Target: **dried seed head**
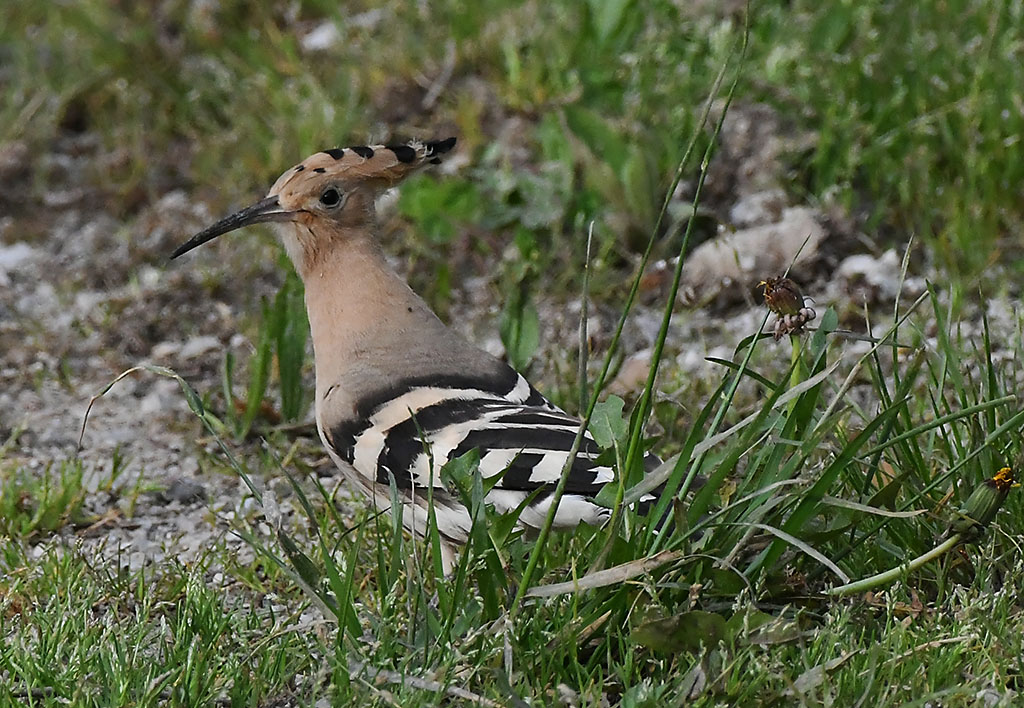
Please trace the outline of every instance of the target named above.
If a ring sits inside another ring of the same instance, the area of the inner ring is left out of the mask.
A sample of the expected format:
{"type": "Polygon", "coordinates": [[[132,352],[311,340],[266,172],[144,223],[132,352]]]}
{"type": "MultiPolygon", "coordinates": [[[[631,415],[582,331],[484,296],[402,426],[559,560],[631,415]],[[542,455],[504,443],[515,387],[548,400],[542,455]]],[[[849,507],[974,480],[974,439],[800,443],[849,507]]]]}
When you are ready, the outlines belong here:
{"type": "Polygon", "coordinates": [[[762,281],[757,285],[763,288],[763,295],[765,303],[772,312],[781,315],[797,315],[804,306],[804,300],[798,286],[792,279],[785,277],[777,277],[762,281]]]}
{"type": "Polygon", "coordinates": [[[798,335],[804,332],[805,325],[816,317],[815,310],[804,305],[804,298],[797,285],[794,281],[786,277],[774,277],[760,282],[757,287],[762,287],[764,300],[770,311],[776,314],[777,318],[774,324],[773,336],[777,341],[785,335],[798,335]]]}

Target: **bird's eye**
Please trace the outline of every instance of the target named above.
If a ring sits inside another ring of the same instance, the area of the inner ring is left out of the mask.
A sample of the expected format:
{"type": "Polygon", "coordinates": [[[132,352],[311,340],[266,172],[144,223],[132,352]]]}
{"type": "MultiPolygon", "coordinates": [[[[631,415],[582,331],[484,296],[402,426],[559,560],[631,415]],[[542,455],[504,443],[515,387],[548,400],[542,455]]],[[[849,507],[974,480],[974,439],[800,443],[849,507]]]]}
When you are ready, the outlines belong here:
{"type": "Polygon", "coordinates": [[[334,188],[329,188],[324,190],[320,197],[320,202],[325,206],[330,207],[334,207],[339,205],[341,201],[341,196],[338,190],[334,188]]]}

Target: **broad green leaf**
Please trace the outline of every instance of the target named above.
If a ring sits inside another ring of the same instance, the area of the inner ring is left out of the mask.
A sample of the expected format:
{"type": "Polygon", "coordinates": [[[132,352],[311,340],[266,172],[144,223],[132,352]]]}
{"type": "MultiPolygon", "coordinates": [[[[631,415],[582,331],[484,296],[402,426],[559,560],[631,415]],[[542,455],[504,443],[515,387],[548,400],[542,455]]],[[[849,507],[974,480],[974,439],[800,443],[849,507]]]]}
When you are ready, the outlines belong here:
{"type": "Polygon", "coordinates": [[[608,399],[595,405],[590,424],[588,429],[600,447],[607,449],[612,448],[618,443],[624,442],[628,429],[628,422],[623,416],[624,400],[612,394],[608,399]]]}
{"type": "Polygon", "coordinates": [[[474,482],[474,472],[479,468],[479,451],[475,448],[462,455],[448,461],[441,467],[440,472],[441,481],[448,487],[454,490],[457,489],[468,497],[471,493],[474,482]]]}

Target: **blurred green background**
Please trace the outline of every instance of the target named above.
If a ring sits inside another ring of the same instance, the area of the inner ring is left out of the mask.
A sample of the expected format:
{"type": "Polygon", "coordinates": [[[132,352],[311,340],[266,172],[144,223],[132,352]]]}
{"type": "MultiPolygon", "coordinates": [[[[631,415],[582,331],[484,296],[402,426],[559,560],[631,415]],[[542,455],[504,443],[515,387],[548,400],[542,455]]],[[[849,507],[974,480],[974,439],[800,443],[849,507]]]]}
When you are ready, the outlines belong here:
{"type": "MultiPolygon", "coordinates": [[[[97,161],[95,180],[106,208],[126,219],[170,188],[180,188],[217,204],[260,192],[281,171],[315,149],[389,138],[457,135],[469,165],[453,180],[417,183],[402,195],[401,210],[417,227],[421,242],[408,246],[422,255],[473,230],[504,237],[524,228],[544,251],[569,257],[564,244],[578,243],[583,223],[595,218],[604,254],[631,248],[647,233],[713,79],[745,29],[743,3],[618,0],[578,2],[241,2],[212,0],[33,2],[10,0],[0,11],[0,142],[24,141],[36,155],[62,134],[99,131],[111,159],[97,161]]],[[[749,52],[736,100],[770,104],[795,133],[810,135],[786,156],[792,201],[838,205],[873,236],[902,243],[912,234],[923,239],[950,274],[972,276],[996,261],[1019,268],[1024,165],[1020,142],[1024,124],[1024,4],[1000,0],[937,0],[933,2],[759,2],[749,8],[749,52]]],[[[49,186],[45,169],[31,173],[36,197],[49,186]]]]}

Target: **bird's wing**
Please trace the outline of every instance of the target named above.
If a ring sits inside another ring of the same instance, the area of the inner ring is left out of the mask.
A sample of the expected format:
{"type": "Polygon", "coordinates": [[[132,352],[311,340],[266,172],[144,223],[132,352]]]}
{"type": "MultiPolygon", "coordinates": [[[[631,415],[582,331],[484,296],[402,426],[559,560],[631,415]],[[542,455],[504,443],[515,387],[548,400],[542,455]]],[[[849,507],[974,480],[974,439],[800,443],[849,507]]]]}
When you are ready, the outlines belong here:
{"type": "MultiPolygon", "coordinates": [[[[557,485],[581,423],[549,402],[519,374],[508,368],[508,374],[500,377],[433,377],[408,380],[361,403],[360,420],[336,427],[330,436],[336,453],[362,474],[385,486],[393,482],[401,489],[443,488],[439,470],[447,462],[476,448],[480,456],[479,470],[484,479],[500,476],[487,498],[501,511],[514,508],[528,495],[539,490],[538,503],[543,503],[557,485]]],[[[595,462],[602,450],[588,432],[583,438],[565,487],[565,511],[559,506],[559,525],[570,525],[581,520],[595,521],[608,511],[588,502],[616,476],[612,467],[595,462]]]]}

